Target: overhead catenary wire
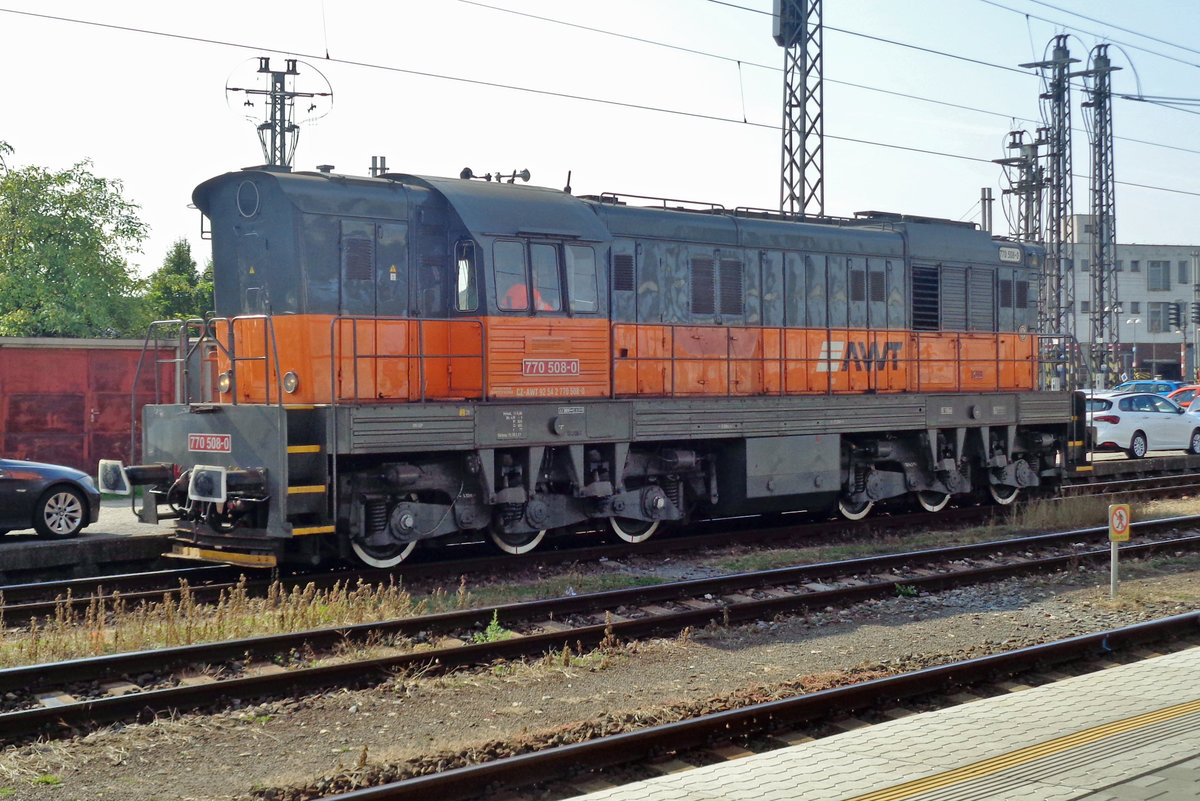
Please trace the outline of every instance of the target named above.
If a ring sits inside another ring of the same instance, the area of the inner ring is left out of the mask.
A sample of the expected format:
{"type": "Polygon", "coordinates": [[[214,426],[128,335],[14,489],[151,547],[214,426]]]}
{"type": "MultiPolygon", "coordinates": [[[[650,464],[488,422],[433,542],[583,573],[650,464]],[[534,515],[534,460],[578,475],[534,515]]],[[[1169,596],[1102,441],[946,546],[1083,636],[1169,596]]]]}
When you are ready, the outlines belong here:
{"type": "MultiPolygon", "coordinates": [[[[782,67],[747,60],[714,52],[577,23],[543,15],[539,15],[474,0],[458,0],[462,3],[493,11],[527,18],[550,24],[586,31],[592,33],[682,52],[737,64],[739,68],[744,65],[781,73],[782,67]]],[[[823,81],[828,84],[843,86],[876,93],[985,115],[1017,120],[1033,124],[1040,124],[1041,120],[944,100],[823,76],[823,81]]],[[[1200,149],[1117,135],[1117,140],[1153,147],[1200,155],[1200,149]]],[[[708,0],[717,4],[757,13],[766,13],[719,0],[708,0]]],[[[1031,71],[1014,70],[1026,75],[1036,75],[1031,71]]],[[[988,65],[1012,71],[1016,68],[988,65]]]]}
{"type": "MultiPolygon", "coordinates": [[[[618,100],[536,88],[402,67],[299,51],[287,51],[290,55],[353,67],[383,71],[562,99],[593,103],[634,110],[647,111],[714,122],[729,123],[768,130],[781,131],[780,125],[742,120],[724,116],[618,100]]],[[[276,48],[244,42],[191,35],[45,13],[0,7],[1,13],[169,39],[244,50],[281,52],[276,48]]],[[[982,164],[993,164],[991,159],[931,149],[836,135],[826,132],[825,139],[934,156],[982,164]]],[[[1200,192],[1124,181],[1117,181],[1119,185],[1183,195],[1200,197],[1200,192]]],[[[749,11],[759,11],[720,0],[708,1],[749,11]]],[[[1033,73],[1015,68],[999,67],[1025,75],[1033,73]]],[[[895,43],[885,39],[867,36],[880,41],[895,43]]]]}

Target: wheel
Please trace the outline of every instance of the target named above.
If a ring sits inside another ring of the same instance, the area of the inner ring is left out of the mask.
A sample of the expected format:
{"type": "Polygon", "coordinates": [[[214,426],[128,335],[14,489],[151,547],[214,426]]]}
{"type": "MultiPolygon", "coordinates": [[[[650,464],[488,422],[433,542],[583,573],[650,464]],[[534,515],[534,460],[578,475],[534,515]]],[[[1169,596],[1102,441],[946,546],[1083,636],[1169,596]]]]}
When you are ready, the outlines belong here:
{"type": "Polygon", "coordinates": [[[86,503],[81,493],[70,487],[52,487],[40,497],[35,507],[33,524],[39,536],[46,538],[62,539],[76,536],[85,525],[86,503]]]}
{"type": "Polygon", "coordinates": [[[1148,444],[1146,436],[1143,432],[1138,431],[1133,434],[1127,453],[1130,458],[1136,459],[1145,457],[1148,451],[1148,444]]]}
{"type": "Polygon", "coordinates": [[[1200,429],[1194,429],[1191,435],[1188,449],[1188,453],[1196,455],[1196,454],[1200,454],[1200,429]]]}
{"type": "Polygon", "coordinates": [[[405,543],[399,543],[386,547],[380,548],[359,543],[352,540],[351,547],[361,561],[369,566],[379,568],[390,568],[397,565],[410,555],[416,545],[416,541],[405,543]]]}
{"type": "Polygon", "coordinates": [[[923,509],[929,512],[938,512],[945,508],[949,502],[951,496],[947,493],[942,493],[934,491],[922,491],[917,493],[918,502],[923,509]]]}
{"type": "Polygon", "coordinates": [[[547,533],[546,529],[531,532],[511,533],[503,531],[500,527],[493,525],[488,528],[492,540],[501,551],[514,555],[520,555],[534,550],[542,541],[547,533]]]}
{"type": "Polygon", "coordinates": [[[860,520],[866,517],[873,508],[875,502],[871,501],[851,502],[844,499],[839,499],[838,504],[838,510],[842,517],[849,520],[854,521],[860,520]]]}
{"type": "Polygon", "coordinates": [[[615,517],[609,517],[608,521],[611,529],[620,539],[628,543],[635,544],[645,541],[653,535],[658,528],[661,521],[647,521],[615,517]]]}
{"type": "Polygon", "coordinates": [[[1004,506],[1012,504],[1017,498],[1021,488],[1013,486],[989,484],[989,491],[992,498],[997,504],[1004,506]]]}

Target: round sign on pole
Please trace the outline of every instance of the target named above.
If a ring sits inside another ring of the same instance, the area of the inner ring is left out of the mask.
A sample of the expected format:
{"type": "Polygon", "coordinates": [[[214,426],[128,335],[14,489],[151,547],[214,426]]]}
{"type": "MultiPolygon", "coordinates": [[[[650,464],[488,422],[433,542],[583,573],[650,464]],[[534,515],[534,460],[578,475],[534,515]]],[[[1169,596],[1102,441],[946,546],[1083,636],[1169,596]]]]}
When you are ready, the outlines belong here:
{"type": "Polygon", "coordinates": [[[1114,504],[1109,506],[1109,539],[1113,542],[1124,542],[1130,540],[1130,533],[1131,513],[1129,504],[1114,504]]]}

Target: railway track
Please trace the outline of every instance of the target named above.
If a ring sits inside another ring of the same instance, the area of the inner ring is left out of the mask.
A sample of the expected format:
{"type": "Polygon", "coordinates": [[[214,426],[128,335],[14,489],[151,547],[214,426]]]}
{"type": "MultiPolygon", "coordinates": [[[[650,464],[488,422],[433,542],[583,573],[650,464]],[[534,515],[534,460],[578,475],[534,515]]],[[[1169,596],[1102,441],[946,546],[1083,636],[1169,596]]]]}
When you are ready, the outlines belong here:
{"type": "Polygon", "coordinates": [[[973,694],[999,694],[1019,689],[1022,682],[1043,683],[1046,671],[1059,670],[1078,675],[1106,668],[1117,662],[1158,655],[1144,650],[1149,644],[1167,650],[1200,644],[1200,613],[1194,612],[1152,622],[814,692],[580,742],[459,767],[323,797],[345,801],[417,801],[435,797],[444,801],[467,801],[507,791],[506,798],[518,799],[524,790],[540,801],[569,797],[581,792],[580,783],[611,785],[622,784],[628,775],[641,778],[787,746],[839,731],[838,722],[854,714],[856,726],[862,719],[886,720],[890,712],[908,712],[904,704],[919,703],[925,709],[955,705],[973,694]]]}
{"type": "MultiPolygon", "coordinates": [[[[825,520],[804,522],[801,516],[784,516],[764,524],[761,518],[704,521],[690,527],[687,534],[666,535],[632,547],[626,543],[604,543],[599,532],[586,532],[559,539],[558,543],[521,556],[499,555],[486,545],[458,547],[453,555],[434,553],[391,570],[359,569],[313,573],[284,572],[268,577],[243,579],[244,569],[220,566],[203,566],[139,573],[0,586],[0,614],[7,624],[23,624],[32,619],[83,609],[96,602],[110,603],[118,593],[128,605],[175,596],[184,580],[197,602],[212,602],[235,587],[243,588],[252,595],[265,593],[278,578],[286,589],[312,584],[322,590],[341,582],[377,584],[401,579],[405,584],[503,568],[516,571],[574,562],[586,563],[629,556],[689,552],[729,545],[733,533],[739,544],[756,545],[807,539],[845,537],[980,523],[1007,512],[1008,508],[986,505],[951,507],[937,513],[909,512],[897,506],[891,514],[881,514],[861,521],[825,520]]],[[[1082,483],[1068,490],[1068,497],[1170,494],[1192,489],[1200,490],[1200,473],[1082,483]]]]}
{"type": "MultiPolygon", "coordinates": [[[[1090,529],[931,550],[772,570],[416,617],[378,623],[0,669],[0,698],[10,698],[0,720],[0,739],[11,740],[37,735],[66,735],[89,725],[223,705],[231,698],[246,699],[291,695],[313,689],[369,683],[401,670],[444,670],[506,659],[535,658],[554,652],[683,631],[715,623],[728,625],[906,593],[929,592],[1039,571],[1060,570],[1109,559],[1108,547],[1083,547],[1080,543],[1100,530],[1090,529]],[[350,641],[402,643],[386,655],[287,670],[278,665],[288,654],[321,652],[350,641]],[[516,635],[507,639],[475,638],[494,619],[516,635]]],[[[1186,536],[1127,546],[1121,550],[1128,557],[1200,548],[1200,536],[1186,536]]],[[[1139,523],[1139,535],[1195,524],[1194,517],[1139,523]]]]}

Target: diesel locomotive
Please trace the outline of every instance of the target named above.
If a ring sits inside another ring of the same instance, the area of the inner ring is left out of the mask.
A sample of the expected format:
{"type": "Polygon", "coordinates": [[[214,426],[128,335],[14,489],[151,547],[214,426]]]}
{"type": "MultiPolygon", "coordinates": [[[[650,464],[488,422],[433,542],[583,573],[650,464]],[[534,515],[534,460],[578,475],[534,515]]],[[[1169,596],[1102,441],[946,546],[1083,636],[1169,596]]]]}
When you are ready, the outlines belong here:
{"type": "Polygon", "coordinates": [[[608,194],[588,197],[507,182],[392,174],[369,177],[257,167],[212,178],[193,192],[212,238],[215,314],[203,320],[157,322],[146,351],[156,373],[170,374],[173,398],[143,409],[141,465],[101,462],[100,483],[110,493],[142,486],[141,520],[174,519],[174,555],[258,567],[339,556],[386,568],[402,562],[420,541],[489,538],[506,553],[526,553],[552,531],[603,525],[628,543],[642,542],[666,522],[803,509],[861,519],[878,502],[906,498],[933,512],[967,495],[1008,505],[1025,489],[1051,489],[1082,455],[1076,407],[1044,355],[1054,351],[1034,333],[1041,249],[993,237],[969,224],[875,212],[840,220],[805,220],[766,211],[608,194]],[[164,340],[175,342],[176,357],[158,359],[164,340]]]}

